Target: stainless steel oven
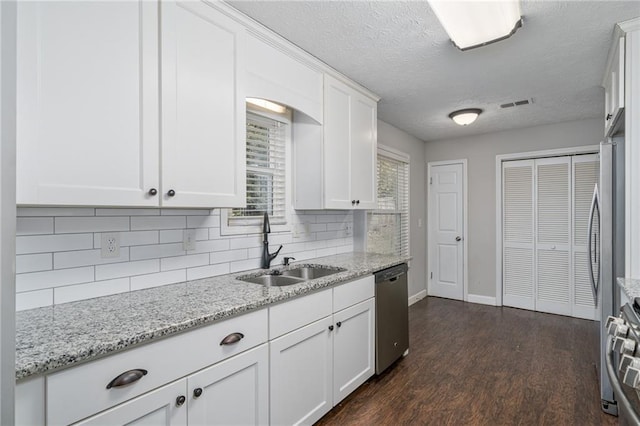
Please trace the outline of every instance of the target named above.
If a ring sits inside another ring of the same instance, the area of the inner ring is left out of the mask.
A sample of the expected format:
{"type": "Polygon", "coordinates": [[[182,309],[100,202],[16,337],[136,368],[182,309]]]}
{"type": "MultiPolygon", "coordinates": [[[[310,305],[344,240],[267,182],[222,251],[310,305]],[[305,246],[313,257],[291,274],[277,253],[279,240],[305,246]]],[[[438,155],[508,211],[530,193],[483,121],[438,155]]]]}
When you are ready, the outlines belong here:
{"type": "Polygon", "coordinates": [[[619,423],[626,425],[640,425],[640,297],[631,304],[625,304],[621,309],[620,316],[616,318],[611,316],[607,319],[606,326],[609,336],[607,340],[606,363],[607,370],[618,407],[619,423]]]}

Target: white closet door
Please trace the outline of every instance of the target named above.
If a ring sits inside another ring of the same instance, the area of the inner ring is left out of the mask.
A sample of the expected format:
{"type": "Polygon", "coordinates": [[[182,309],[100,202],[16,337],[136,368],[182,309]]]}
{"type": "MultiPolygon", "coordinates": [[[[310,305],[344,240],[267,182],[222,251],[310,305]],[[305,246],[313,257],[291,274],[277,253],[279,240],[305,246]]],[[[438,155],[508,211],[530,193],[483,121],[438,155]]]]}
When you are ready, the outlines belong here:
{"type": "Polygon", "coordinates": [[[504,162],[502,175],[503,201],[503,305],[533,310],[535,306],[534,287],[535,280],[534,257],[534,160],[529,160],[504,162]]]}
{"type": "Polygon", "coordinates": [[[571,214],[571,157],[557,157],[536,160],[536,229],[537,233],[536,250],[536,271],[537,279],[536,310],[544,312],[566,315],[571,315],[572,311],[573,289],[571,285],[573,274],[571,252],[572,219],[571,214]]]}
{"type": "MultiPolygon", "coordinates": [[[[588,268],[588,226],[589,212],[595,184],[599,181],[599,156],[595,154],[574,156],[572,170],[574,186],[573,191],[573,280],[572,284],[574,292],[573,307],[573,316],[588,319],[595,320],[597,311],[594,305],[588,268]]],[[[596,220],[595,227],[600,224],[596,220]]],[[[594,232],[599,235],[597,228],[594,232]]]]}

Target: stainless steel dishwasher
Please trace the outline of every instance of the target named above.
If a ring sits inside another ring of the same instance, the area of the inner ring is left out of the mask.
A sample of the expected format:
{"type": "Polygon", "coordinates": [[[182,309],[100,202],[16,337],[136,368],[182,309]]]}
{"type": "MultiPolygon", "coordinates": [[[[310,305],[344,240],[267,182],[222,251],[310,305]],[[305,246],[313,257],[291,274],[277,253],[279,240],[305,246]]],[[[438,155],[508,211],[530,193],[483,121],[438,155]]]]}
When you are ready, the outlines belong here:
{"type": "Polygon", "coordinates": [[[376,339],[376,375],[381,373],[408,350],[409,344],[408,313],[407,264],[401,264],[375,273],[376,339]]]}

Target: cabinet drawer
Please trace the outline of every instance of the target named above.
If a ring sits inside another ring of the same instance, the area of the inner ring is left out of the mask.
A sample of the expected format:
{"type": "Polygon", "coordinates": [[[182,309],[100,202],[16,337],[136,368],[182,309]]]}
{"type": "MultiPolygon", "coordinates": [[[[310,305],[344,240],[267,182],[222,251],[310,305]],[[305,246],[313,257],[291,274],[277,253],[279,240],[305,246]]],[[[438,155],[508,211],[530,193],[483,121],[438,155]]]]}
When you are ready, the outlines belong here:
{"type": "Polygon", "coordinates": [[[251,348],[267,341],[267,310],[260,310],[181,334],[50,375],[47,378],[47,422],[54,425],[74,422],[125,401],[226,358],[251,348]],[[125,386],[106,388],[110,382],[121,374],[133,369],[143,369],[148,372],[138,380],[125,386]],[[233,333],[241,333],[243,337],[237,342],[223,345],[221,340],[233,333]]]}
{"type": "Polygon", "coordinates": [[[282,304],[269,308],[269,338],[274,339],[284,334],[327,316],[332,315],[332,289],[328,289],[320,292],[282,303],[282,304]]]}
{"type": "Polygon", "coordinates": [[[333,311],[336,312],[372,297],[374,297],[375,291],[374,287],[375,283],[374,275],[371,275],[342,285],[336,286],[333,290],[333,311]]]}

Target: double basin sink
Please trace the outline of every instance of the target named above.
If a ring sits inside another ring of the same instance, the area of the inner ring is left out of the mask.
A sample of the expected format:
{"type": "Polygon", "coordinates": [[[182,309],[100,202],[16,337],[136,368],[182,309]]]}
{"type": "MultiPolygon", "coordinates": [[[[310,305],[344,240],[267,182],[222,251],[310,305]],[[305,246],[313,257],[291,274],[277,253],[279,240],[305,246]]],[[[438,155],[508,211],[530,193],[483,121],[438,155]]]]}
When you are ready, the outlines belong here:
{"type": "Polygon", "coordinates": [[[262,275],[254,276],[240,276],[236,278],[242,281],[269,286],[284,286],[296,284],[338,273],[347,270],[342,268],[334,268],[323,266],[303,266],[285,270],[273,270],[262,275]]]}

